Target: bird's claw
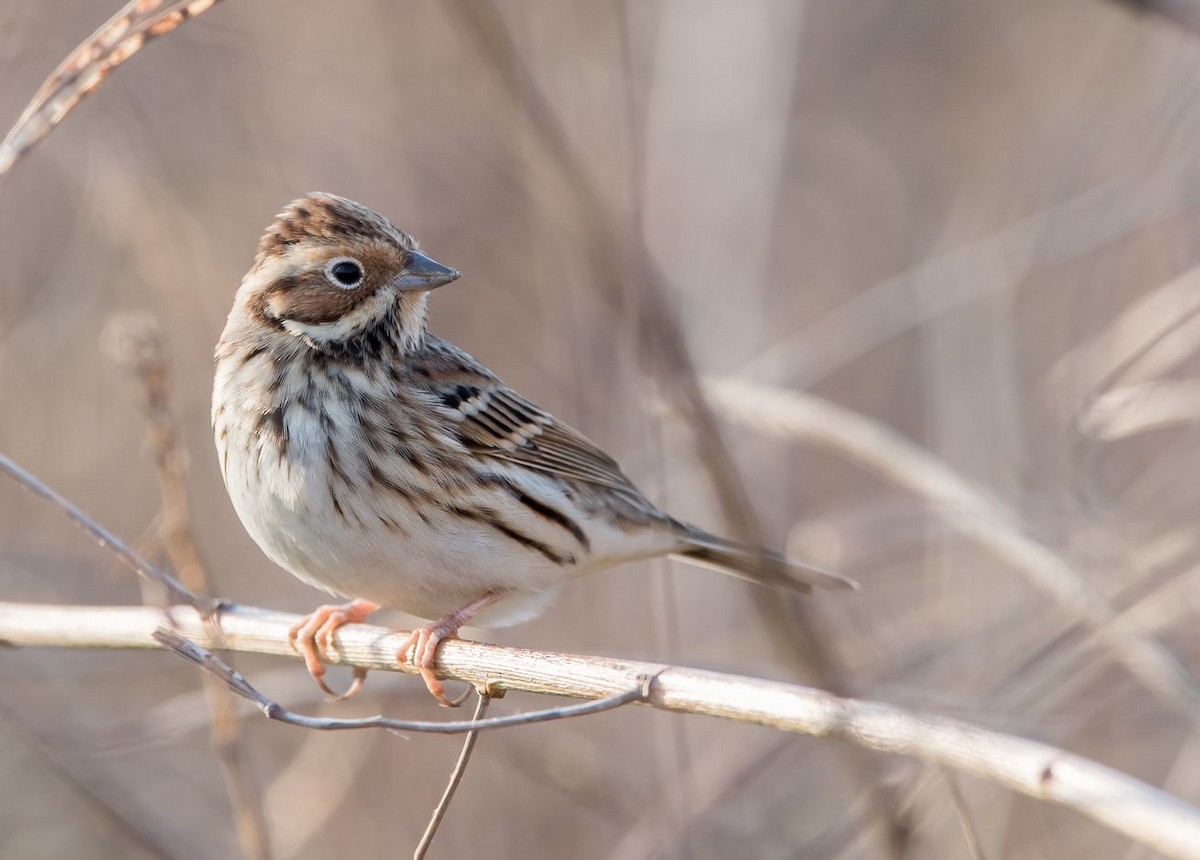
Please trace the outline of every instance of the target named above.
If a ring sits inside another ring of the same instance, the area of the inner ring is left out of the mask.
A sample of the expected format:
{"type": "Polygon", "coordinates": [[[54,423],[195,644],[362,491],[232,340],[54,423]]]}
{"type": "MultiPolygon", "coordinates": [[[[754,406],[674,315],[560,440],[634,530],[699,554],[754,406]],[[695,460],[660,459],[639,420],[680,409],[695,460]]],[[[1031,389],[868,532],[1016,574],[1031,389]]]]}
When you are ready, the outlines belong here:
{"type": "Polygon", "coordinates": [[[353,697],[362,689],[367,673],[366,668],[353,667],[353,682],[343,694],[334,691],[323,681],[326,670],[321,658],[328,659],[333,647],[332,637],[341,626],[350,623],[361,623],[369,615],[380,608],[378,604],[363,600],[354,600],[344,604],[322,605],[301,619],[289,632],[289,640],[293,648],[303,656],[307,670],[317,685],[331,700],[338,701],[353,697]]]}

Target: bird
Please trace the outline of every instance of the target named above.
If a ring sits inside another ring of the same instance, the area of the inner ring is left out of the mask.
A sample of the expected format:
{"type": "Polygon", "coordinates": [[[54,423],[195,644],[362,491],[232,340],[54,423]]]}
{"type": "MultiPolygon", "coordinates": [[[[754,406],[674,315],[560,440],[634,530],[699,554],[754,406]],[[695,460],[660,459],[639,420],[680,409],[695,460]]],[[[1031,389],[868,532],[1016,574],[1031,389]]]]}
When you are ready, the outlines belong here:
{"type": "Polygon", "coordinates": [[[399,662],[411,661],[440,705],[451,705],[435,669],[437,646],[465,626],[500,627],[521,623],[545,611],[561,587],[580,576],[636,560],[668,555],[766,585],[807,593],[814,586],[855,588],[848,577],[790,560],[778,553],[719,537],[657,509],[600,447],[508,386],[482,363],[426,328],[429,293],[459,279],[460,273],[425,254],[414,238],[371,209],[341,196],[316,192],[288,203],[262,235],[215,350],[212,423],[219,464],[232,505],[248,533],[270,559],[302,581],[349,602],[321,605],[291,629],[291,640],[317,685],[332,698],[349,696],[361,687],[366,671],[357,671],[350,689],[339,697],[322,679],[335,630],[387,606],[430,621],[414,629],[397,652],[399,662]]]}

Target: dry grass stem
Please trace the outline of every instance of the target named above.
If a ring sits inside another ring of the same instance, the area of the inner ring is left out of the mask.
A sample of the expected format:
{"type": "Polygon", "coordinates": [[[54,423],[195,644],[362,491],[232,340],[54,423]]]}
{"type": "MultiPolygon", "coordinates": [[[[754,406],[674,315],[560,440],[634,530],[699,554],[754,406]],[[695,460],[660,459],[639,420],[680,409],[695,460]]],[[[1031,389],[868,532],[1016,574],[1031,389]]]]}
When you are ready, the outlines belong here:
{"type": "Polygon", "coordinates": [[[1179,368],[1200,349],[1200,267],[1194,267],[1134,300],[1099,331],[1060,357],[1047,372],[1041,386],[1044,399],[1075,398],[1081,382],[1090,388],[1081,411],[1085,419],[1093,400],[1119,384],[1126,386],[1154,381],[1179,368]]]}
{"type": "MultiPolygon", "coordinates": [[[[186,455],[180,443],[180,432],[170,402],[170,377],[160,325],[147,313],[124,313],[110,319],[103,336],[109,350],[139,384],[144,415],[153,452],[162,504],[161,529],[162,543],[177,574],[186,587],[207,598],[217,593],[195,541],[188,495],[186,455]]],[[[245,766],[235,697],[211,673],[202,675],[210,722],[210,736],[223,776],[244,856],[264,860],[272,855],[267,827],[257,791],[245,766]]]]}
{"type": "Polygon", "coordinates": [[[172,31],[186,21],[210,9],[218,0],[132,0],[76,48],[55,70],[39,89],[0,145],[0,182],[18,161],[47,136],[81,101],[98,87],[112,71],[138,52],[149,41],[172,31]]]}
{"type": "Polygon", "coordinates": [[[947,465],[885,426],[811,395],[733,380],[711,380],[706,387],[716,407],[729,419],[762,432],[820,445],[936,504],[938,514],[955,529],[988,548],[1077,617],[1086,622],[1119,662],[1164,703],[1200,724],[1200,691],[1182,663],[1164,646],[1135,626],[1128,616],[1119,615],[1066,560],[1025,534],[1017,515],[998,500],[961,478],[947,465]]]}
{"type": "Polygon", "coordinates": [[[974,860],[985,860],[980,843],[978,833],[972,818],[968,804],[955,775],[941,768],[941,774],[946,784],[954,806],[956,816],[960,824],[970,857],[974,860]]]}
{"type": "Polygon", "coordinates": [[[1187,380],[1146,382],[1112,389],[1096,397],[1079,416],[1078,427],[1080,432],[1100,441],[1109,442],[1116,441],[1176,424],[1193,423],[1200,419],[1200,383],[1187,380]]]}

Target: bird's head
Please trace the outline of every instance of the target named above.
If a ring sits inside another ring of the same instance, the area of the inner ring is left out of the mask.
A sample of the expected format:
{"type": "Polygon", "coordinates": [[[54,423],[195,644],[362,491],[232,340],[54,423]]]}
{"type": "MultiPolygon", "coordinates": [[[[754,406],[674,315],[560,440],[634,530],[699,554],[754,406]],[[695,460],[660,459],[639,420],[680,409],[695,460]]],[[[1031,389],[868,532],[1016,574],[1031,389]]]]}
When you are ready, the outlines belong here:
{"type": "Polygon", "coordinates": [[[288,204],[260,239],[254,265],[243,279],[236,301],[251,323],[294,336],[315,349],[344,352],[366,335],[386,327],[393,331],[401,350],[418,345],[424,334],[428,291],[458,279],[460,273],[420,253],[416,240],[367,207],[333,194],[313,193],[288,204]]]}

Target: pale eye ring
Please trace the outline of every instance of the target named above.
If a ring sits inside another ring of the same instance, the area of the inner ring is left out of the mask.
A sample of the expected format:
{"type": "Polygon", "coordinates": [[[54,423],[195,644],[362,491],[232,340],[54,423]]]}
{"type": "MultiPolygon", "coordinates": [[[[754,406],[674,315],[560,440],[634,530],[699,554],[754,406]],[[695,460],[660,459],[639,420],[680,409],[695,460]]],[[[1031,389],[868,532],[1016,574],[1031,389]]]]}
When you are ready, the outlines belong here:
{"type": "Polygon", "coordinates": [[[343,256],[331,259],[326,265],[324,271],[325,276],[332,285],[341,289],[354,289],[362,284],[364,277],[363,265],[355,258],[343,256]]]}

